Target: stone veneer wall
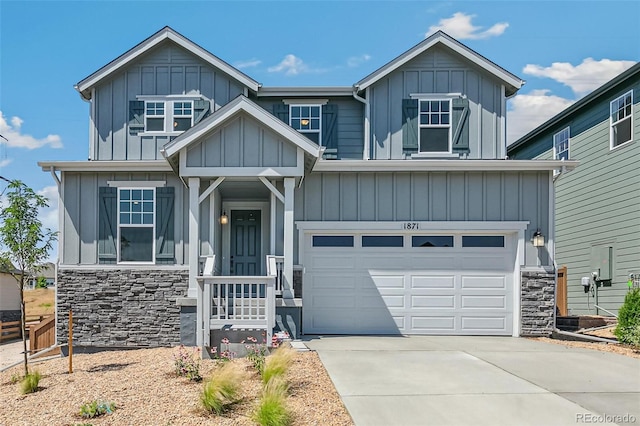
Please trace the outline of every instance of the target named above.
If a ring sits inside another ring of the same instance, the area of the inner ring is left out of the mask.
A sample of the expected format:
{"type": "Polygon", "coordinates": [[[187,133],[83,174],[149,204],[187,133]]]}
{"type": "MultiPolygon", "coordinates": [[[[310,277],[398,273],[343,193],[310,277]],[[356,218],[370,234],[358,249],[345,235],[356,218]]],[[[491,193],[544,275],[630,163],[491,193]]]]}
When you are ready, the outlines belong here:
{"type": "Polygon", "coordinates": [[[555,306],[555,273],[540,271],[523,271],[521,275],[522,277],[521,300],[521,334],[524,336],[550,336],[555,326],[554,322],[555,306]]]}
{"type": "Polygon", "coordinates": [[[188,288],[188,269],[66,269],[60,268],[58,272],[57,297],[58,322],[57,329],[58,344],[66,344],[68,339],[68,311],[73,310],[73,339],[75,345],[88,346],[168,346],[180,344],[180,307],[176,305],[176,298],[185,296],[188,288]]]}
{"type": "Polygon", "coordinates": [[[21,319],[21,311],[19,310],[3,310],[5,311],[0,311],[0,321],[12,322],[13,321],[20,321],[21,319]]]}

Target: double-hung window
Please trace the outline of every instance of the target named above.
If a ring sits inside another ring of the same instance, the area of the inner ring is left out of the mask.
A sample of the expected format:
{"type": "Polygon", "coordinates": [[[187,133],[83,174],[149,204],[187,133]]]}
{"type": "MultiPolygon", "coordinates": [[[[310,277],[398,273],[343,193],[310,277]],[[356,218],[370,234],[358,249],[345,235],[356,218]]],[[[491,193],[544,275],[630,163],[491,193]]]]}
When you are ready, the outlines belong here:
{"type": "Polygon", "coordinates": [[[630,91],[610,102],[610,149],[613,149],[628,142],[632,141],[632,126],[633,120],[632,116],[633,100],[633,91],[630,91]]]}
{"type": "Polygon", "coordinates": [[[132,188],[119,188],[118,193],[118,258],[119,262],[153,263],[155,255],[155,189],[151,188],[136,189],[132,188]]]}
{"type": "Polygon", "coordinates": [[[145,131],[150,132],[165,132],[165,102],[153,102],[149,101],[145,103],[145,131]]]}
{"type": "Polygon", "coordinates": [[[290,105],[290,126],[304,135],[319,145],[321,141],[321,105],[290,105]]]}
{"type": "Polygon", "coordinates": [[[193,106],[191,101],[173,101],[173,131],[183,131],[188,130],[192,126],[193,116],[193,106]]]}
{"type": "Polygon", "coordinates": [[[569,160],[570,154],[570,129],[571,128],[567,127],[561,131],[553,135],[554,151],[554,158],[558,160],[569,160]]]}
{"type": "Polygon", "coordinates": [[[419,153],[451,153],[451,100],[419,100],[419,131],[418,135],[419,141],[419,153]]]}

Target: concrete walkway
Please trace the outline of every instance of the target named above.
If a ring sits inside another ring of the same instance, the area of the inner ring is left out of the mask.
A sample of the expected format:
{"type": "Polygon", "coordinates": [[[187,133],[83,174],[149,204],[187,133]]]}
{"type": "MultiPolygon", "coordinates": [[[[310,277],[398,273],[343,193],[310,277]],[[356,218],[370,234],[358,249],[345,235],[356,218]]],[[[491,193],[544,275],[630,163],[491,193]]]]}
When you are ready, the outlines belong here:
{"type": "MultiPolygon", "coordinates": [[[[0,371],[2,371],[7,367],[12,365],[19,361],[23,360],[23,343],[21,339],[13,340],[0,344],[0,371]]],[[[29,347],[29,340],[27,340],[27,350],[29,347]]]]}
{"type": "Polygon", "coordinates": [[[393,337],[307,337],[305,342],[310,349],[317,351],[356,425],[403,425],[573,425],[586,423],[607,424],[640,424],[640,360],[615,354],[509,337],[443,337],[429,336],[393,337]]]}

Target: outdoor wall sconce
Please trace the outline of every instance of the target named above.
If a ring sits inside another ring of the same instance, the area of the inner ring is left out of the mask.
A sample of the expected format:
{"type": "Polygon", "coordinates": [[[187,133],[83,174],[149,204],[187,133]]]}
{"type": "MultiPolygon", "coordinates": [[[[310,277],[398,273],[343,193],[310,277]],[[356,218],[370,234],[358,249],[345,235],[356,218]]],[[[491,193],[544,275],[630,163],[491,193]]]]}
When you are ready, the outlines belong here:
{"type": "Polygon", "coordinates": [[[229,219],[226,213],[226,211],[223,211],[220,217],[220,222],[223,226],[224,225],[228,224],[229,219]]]}
{"type": "Polygon", "coordinates": [[[546,244],[545,243],[544,237],[541,232],[539,228],[533,235],[532,241],[534,247],[542,247],[546,244]]]}

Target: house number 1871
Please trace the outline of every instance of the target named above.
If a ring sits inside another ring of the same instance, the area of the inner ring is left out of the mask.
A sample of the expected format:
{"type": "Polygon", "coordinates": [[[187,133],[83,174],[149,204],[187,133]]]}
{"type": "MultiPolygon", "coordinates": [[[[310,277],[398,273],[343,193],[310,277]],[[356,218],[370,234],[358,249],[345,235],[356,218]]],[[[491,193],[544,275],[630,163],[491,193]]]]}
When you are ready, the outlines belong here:
{"type": "Polygon", "coordinates": [[[419,223],[415,222],[405,222],[403,225],[403,229],[410,230],[415,230],[419,229],[419,223]]]}

